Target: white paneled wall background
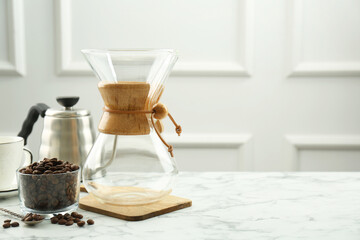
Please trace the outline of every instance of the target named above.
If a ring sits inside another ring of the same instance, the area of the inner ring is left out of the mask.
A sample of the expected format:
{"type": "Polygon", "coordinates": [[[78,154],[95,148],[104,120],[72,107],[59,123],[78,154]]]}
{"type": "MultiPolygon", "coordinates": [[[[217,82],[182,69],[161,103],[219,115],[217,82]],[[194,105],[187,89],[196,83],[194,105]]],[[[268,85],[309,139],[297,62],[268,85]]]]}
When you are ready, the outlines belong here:
{"type": "MultiPolygon", "coordinates": [[[[75,95],[81,96],[77,107],[91,110],[95,124],[101,116],[102,102],[97,89],[97,80],[79,52],[84,48],[176,48],[179,52],[180,58],[169,80],[162,100],[183,128],[185,134],[179,138],[174,135],[172,124],[166,124],[166,137],[175,147],[175,154],[180,170],[210,171],[360,171],[360,0],[281,0],[277,1],[255,0],[198,0],[194,1],[158,0],[149,1],[85,0],[0,0],[0,135],[17,134],[29,108],[40,101],[57,108],[56,96],[75,95]]],[[[43,122],[40,118],[29,139],[29,147],[37,155],[43,122]]]]}

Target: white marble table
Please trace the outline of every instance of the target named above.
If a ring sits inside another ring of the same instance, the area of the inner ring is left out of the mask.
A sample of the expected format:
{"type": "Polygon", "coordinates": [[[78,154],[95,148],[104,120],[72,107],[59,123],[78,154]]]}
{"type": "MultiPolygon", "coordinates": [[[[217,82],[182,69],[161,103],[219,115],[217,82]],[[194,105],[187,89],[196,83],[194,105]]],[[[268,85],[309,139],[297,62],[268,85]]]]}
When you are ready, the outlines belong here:
{"type": "MultiPolygon", "coordinates": [[[[22,224],[19,228],[0,229],[0,239],[58,239],[135,239],[164,239],[168,240],[177,239],[293,239],[324,239],[328,240],[335,239],[347,240],[360,239],[360,173],[239,173],[181,173],[174,194],[180,196],[193,199],[193,207],[139,222],[129,222],[80,210],[82,214],[95,220],[95,225],[80,228],[75,225],[67,227],[45,222],[35,227],[29,227],[22,224]]],[[[14,211],[19,211],[17,198],[0,200],[0,207],[6,207],[14,211]]],[[[1,224],[8,216],[1,214],[0,218],[1,224]]]]}

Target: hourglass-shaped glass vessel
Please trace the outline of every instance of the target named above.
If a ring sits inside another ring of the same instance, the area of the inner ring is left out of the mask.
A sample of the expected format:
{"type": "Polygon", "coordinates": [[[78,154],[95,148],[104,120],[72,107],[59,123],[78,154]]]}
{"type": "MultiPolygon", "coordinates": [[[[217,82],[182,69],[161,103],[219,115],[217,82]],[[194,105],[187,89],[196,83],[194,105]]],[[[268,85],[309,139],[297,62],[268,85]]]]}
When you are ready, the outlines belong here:
{"type": "Polygon", "coordinates": [[[159,200],[171,192],[174,180],[178,172],[172,152],[172,147],[166,144],[165,140],[161,138],[162,125],[160,121],[154,119],[154,107],[158,102],[164,90],[164,83],[177,59],[177,56],[173,50],[165,49],[141,50],[103,50],[87,49],[82,52],[95,73],[100,80],[98,87],[105,105],[103,114],[99,124],[99,134],[88,156],[83,168],[83,181],[86,188],[96,199],[104,203],[119,205],[133,205],[151,203],[159,200]]]}

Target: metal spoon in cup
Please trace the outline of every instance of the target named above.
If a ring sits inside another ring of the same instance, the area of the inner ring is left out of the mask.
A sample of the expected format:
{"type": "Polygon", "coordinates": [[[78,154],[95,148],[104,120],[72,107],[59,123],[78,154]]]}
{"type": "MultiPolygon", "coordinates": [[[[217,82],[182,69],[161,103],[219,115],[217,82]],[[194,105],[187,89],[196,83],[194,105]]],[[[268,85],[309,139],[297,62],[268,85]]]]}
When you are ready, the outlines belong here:
{"type": "Polygon", "coordinates": [[[32,221],[25,220],[26,215],[24,216],[11,211],[7,209],[1,208],[0,209],[0,210],[9,214],[16,217],[21,219],[25,224],[30,225],[35,225],[42,222],[44,218],[41,215],[42,219],[36,220],[30,220],[32,221]]]}

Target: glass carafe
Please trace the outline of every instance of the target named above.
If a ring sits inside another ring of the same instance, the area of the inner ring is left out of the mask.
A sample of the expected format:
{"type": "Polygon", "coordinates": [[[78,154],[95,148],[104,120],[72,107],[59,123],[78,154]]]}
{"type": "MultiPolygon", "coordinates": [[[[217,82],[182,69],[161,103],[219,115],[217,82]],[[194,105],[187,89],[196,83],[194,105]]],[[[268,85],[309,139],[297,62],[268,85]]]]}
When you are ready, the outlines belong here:
{"type": "MultiPolygon", "coordinates": [[[[142,50],[103,50],[87,49],[82,52],[100,81],[98,87],[105,105],[102,117],[99,124],[99,134],[88,156],[83,168],[83,182],[88,192],[101,202],[118,205],[130,205],[145,204],[157,201],[171,192],[173,184],[178,172],[172,150],[172,146],[167,144],[161,136],[162,126],[160,119],[167,115],[167,108],[158,102],[164,90],[164,83],[177,59],[177,56],[173,50],[164,49],[142,50]],[[161,116],[156,119],[156,114],[161,116]]],[[[179,135],[181,128],[173,121],[179,135]]]]}

